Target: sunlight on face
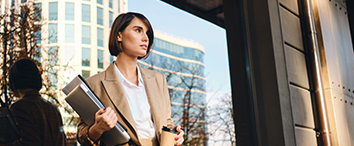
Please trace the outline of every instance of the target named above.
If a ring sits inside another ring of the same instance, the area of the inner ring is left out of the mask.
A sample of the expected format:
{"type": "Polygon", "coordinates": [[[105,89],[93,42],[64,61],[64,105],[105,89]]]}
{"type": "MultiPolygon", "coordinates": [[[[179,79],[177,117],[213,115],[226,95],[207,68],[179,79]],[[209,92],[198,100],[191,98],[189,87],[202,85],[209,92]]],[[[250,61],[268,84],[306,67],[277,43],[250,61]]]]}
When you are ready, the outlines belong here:
{"type": "Polygon", "coordinates": [[[142,57],[146,55],[147,49],[149,42],[148,36],[147,33],[148,29],[144,22],[138,18],[134,18],[131,22],[126,28],[123,32],[119,32],[118,41],[121,42],[123,51],[122,53],[131,57],[142,57]]]}

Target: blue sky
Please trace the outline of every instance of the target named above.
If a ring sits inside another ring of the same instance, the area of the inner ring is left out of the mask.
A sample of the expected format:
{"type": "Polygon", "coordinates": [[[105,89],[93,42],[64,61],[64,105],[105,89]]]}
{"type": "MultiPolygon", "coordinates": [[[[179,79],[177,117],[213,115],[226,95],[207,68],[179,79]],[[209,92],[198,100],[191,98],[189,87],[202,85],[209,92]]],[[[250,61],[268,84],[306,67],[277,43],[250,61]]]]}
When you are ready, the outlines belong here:
{"type": "Polygon", "coordinates": [[[231,91],[230,84],[230,78],[229,71],[227,50],[226,39],[226,34],[224,29],[191,14],[181,10],[168,4],[158,0],[128,0],[128,11],[137,12],[144,14],[149,20],[152,25],[154,30],[158,30],[165,33],[195,41],[202,45],[205,49],[205,55],[204,62],[206,66],[205,74],[207,82],[206,89],[208,93],[215,92],[223,94],[224,93],[228,93],[231,91]]]}

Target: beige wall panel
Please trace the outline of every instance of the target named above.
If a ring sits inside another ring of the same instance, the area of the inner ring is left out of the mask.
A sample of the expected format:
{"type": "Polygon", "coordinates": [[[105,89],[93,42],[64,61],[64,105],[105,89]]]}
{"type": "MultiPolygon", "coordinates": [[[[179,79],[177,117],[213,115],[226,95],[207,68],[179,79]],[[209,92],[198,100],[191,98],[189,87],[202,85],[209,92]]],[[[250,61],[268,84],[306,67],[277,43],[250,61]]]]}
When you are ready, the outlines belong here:
{"type": "MultiPolygon", "coordinates": [[[[335,90],[332,90],[333,98],[333,104],[334,108],[335,118],[336,125],[338,138],[339,146],[351,146],[351,143],[349,139],[350,137],[350,135],[348,127],[348,122],[346,113],[345,100],[343,94],[335,90]]],[[[351,125],[353,124],[351,123],[350,123],[351,125]]]]}
{"type": "Polygon", "coordinates": [[[338,2],[339,6],[343,7],[341,8],[346,8],[346,2],[345,1],[347,0],[334,0],[334,1],[338,2]]]}
{"type": "Polygon", "coordinates": [[[350,32],[348,19],[348,15],[346,14],[346,10],[344,6],[338,5],[336,11],[337,9],[337,14],[339,18],[340,21],[338,22],[340,26],[342,38],[342,43],[344,43],[340,46],[344,47],[340,49],[341,58],[343,63],[341,66],[342,68],[341,72],[343,73],[342,78],[343,86],[346,88],[343,88],[343,93],[347,95],[351,95],[350,94],[348,89],[350,89],[353,83],[351,81],[352,76],[350,75],[354,73],[350,71],[352,66],[351,67],[352,62],[350,62],[352,57],[353,57],[353,50],[350,32]]]}
{"type": "Polygon", "coordinates": [[[299,18],[286,10],[284,8],[280,7],[280,13],[282,29],[283,37],[284,41],[301,50],[305,50],[303,48],[303,45],[300,22],[299,18]]]}
{"type": "Polygon", "coordinates": [[[337,129],[335,120],[336,120],[335,116],[334,103],[333,90],[331,89],[326,89],[325,92],[325,97],[327,109],[329,125],[330,127],[333,143],[334,145],[338,145],[337,133],[337,129]]]}
{"type": "Polygon", "coordinates": [[[352,91],[354,88],[354,55],[353,48],[350,31],[350,28],[348,20],[348,16],[346,13],[346,9],[344,8],[341,9],[343,10],[338,10],[338,13],[341,21],[340,21],[342,32],[341,30],[343,37],[344,49],[342,54],[344,54],[346,59],[345,61],[346,63],[344,67],[345,77],[344,79],[346,84],[345,83],[346,88],[344,89],[343,93],[349,96],[352,96],[352,91]],[[350,88],[350,92],[349,90],[350,88]]]}
{"type": "Polygon", "coordinates": [[[331,2],[327,1],[318,0],[319,8],[319,13],[321,21],[321,28],[325,52],[326,52],[326,59],[329,77],[330,83],[331,83],[330,87],[335,90],[342,91],[341,86],[337,86],[341,84],[339,73],[339,69],[338,65],[336,52],[335,48],[335,44],[333,36],[331,21],[331,18],[329,17],[331,13],[330,6],[331,2]]]}
{"type": "Polygon", "coordinates": [[[298,2],[298,0],[279,0],[280,3],[289,9],[296,14],[299,15],[298,2]]]}
{"type": "Polygon", "coordinates": [[[349,134],[349,138],[348,141],[349,141],[351,146],[353,146],[354,144],[354,109],[352,104],[353,102],[353,98],[349,96],[345,95],[344,96],[345,102],[344,100],[346,115],[344,116],[348,119],[347,120],[348,125],[347,126],[349,134]]]}
{"type": "Polygon", "coordinates": [[[345,27],[349,27],[349,25],[345,23],[346,22],[342,19],[348,19],[343,16],[344,14],[345,16],[343,8],[340,9],[340,5],[338,2],[334,1],[330,1],[329,3],[330,11],[330,16],[332,28],[334,44],[335,54],[336,55],[339,72],[340,73],[336,75],[339,76],[340,86],[343,93],[348,89],[350,82],[350,77],[348,69],[349,69],[347,58],[347,50],[346,43],[348,42],[345,42],[348,36],[344,34],[348,33],[344,31],[347,31],[342,28],[345,27]]]}
{"type": "Polygon", "coordinates": [[[305,56],[303,53],[290,47],[286,45],[284,45],[286,58],[287,69],[289,81],[308,89],[309,89],[308,75],[307,72],[305,56]]]}
{"type": "Polygon", "coordinates": [[[295,127],[296,142],[297,146],[317,146],[317,142],[316,133],[314,130],[306,128],[299,127],[295,127]]]}
{"type": "Polygon", "coordinates": [[[336,131],[331,133],[336,133],[339,146],[354,146],[354,111],[352,103],[353,101],[354,79],[354,57],[350,31],[345,7],[343,7],[344,1],[337,0],[327,1],[322,1],[318,0],[321,23],[325,49],[330,81],[335,83],[331,85],[331,89],[325,89],[331,91],[332,96],[328,98],[333,99],[333,111],[330,111],[334,117],[335,125],[336,131]]]}
{"type": "Polygon", "coordinates": [[[312,103],[311,99],[310,92],[301,88],[299,88],[295,86],[290,85],[290,89],[291,103],[293,112],[294,122],[295,124],[307,127],[314,128],[315,128],[313,114],[312,103]]]}

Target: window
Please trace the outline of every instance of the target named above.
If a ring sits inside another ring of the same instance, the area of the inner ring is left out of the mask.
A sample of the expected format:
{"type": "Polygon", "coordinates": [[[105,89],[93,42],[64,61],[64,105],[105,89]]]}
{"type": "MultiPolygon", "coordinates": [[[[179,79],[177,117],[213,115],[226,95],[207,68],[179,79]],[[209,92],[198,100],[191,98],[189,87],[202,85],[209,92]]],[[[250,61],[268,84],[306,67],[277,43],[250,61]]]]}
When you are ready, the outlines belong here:
{"type": "Polygon", "coordinates": [[[41,62],[41,48],[38,48],[38,51],[35,51],[39,53],[37,55],[36,53],[33,57],[33,59],[39,61],[37,62],[41,62]]]}
{"type": "Polygon", "coordinates": [[[64,55],[65,53],[64,58],[64,65],[71,66],[73,66],[74,62],[74,58],[75,54],[74,47],[70,46],[66,46],[64,49],[64,55]]]}
{"type": "Polygon", "coordinates": [[[48,73],[49,83],[50,83],[49,86],[50,89],[55,90],[57,87],[58,78],[57,77],[57,70],[52,68],[50,68],[47,73],[48,73]]]}
{"type": "Polygon", "coordinates": [[[85,79],[89,77],[90,77],[90,71],[84,70],[82,70],[82,77],[85,79]]]}
{"type": "Polygon", "coordinates": [[[97,46],[103,47],[103,29],[101,28],[97,28],[97,46]]]}
{"type": "Polygon", "coordinates": [[[48,48],[48,57],[49,65],[52,66],[56,66],[57,64],[58,59],[58,55],[57,51],[58,53],[58,48],[56,47],[52,47],[54,46],[48,48]]]}
{"type": "Polygon", "coordinates": [[[153,62],[155,64],[160,64],[161,60],[159,55],[154,55],[156,54],[152,55],[151,60],[152,58],[152,60],[151,64],[153,62]]]}
{"type": "Polygon", "coordinates": [[[82,4],[82,21],[85,22],[90,22],[90,5],[84,4],[82,4]]]}
{"type": "Polygon", "coordinates": [[[48,20],[57,20],[58,16],[58,2],[49,2],[49,16],[48,20]]]}
{"type": "Polygon", "coordinates": [[[91,44],[90,39],[91,39],[90,34],[91,36],[90,30],[90,26],[82,25],[82,44],[91,44]]]}
{"type": "Polygon", "coordinates": [[[74,43],[74,29],[75,31],[74,27],[74,24],[65,24],[65,43],[74,43]]]}
{"type": "Polygon", "coordinates": [[[56,23],[49,23],[48,26],[48,43],[57,43],[57,30],[58,28],[56,23]]]}
{"type": "Polygon", "coordinates": [[[97,3],[102,5],[102,3],[103,5],[102,0],[97,0],[97,3]]]}
{"type": "Polygon", "coordinates": [[[65,20],[74,20],[74,3],[72,2],[66,2],[65,5],[65,20]]]}
{"type": "Polygon", "coordinates": [[[103,69],[103,50],[97,50],[97,67],[103,69]]]}
{"type": "Polygon", "coordinates": [[[103,9],[99,7],[97,7],[97,24],[102,25],[103,25],[103,9]]]}
{"type": "Polygon", "coordinates": [[[118,13],[120,13],[120,0],[118,0],[118,13]]]}
{"type": "Polygon", "coordinates": [[[90,48],[82,48],[82,66],[85,66],[90,67],[90,57],[91,53],[90,52],[90,48]]]}
{"type": "Polygon", "coordinates": [[[37,16],[36,17],[40,20],[35,20],[37,21],[41,21],[42,19],[41,20],[42,12],[42,3],[36,3],[35,6],[35,10],[34,8],[35,13],[37,16]]]}
{"type": "Polygon", "coordinates": [[[109,11],[109,28],[111,28],[113,21],[113,12],[109,11]]]}
{"type": "Polygon", "coordinates": [[[109,8],[113,9],[113,4],[112,0],[109,0],[109,8]]]}
{"type": "Polygon", "coordinates": [[[37,44],[41,44],[41,25],[35,25],[35,30],[38,30],[34,32],[36,33],[34,33],[35,35],[36,40],[37,44]]]}

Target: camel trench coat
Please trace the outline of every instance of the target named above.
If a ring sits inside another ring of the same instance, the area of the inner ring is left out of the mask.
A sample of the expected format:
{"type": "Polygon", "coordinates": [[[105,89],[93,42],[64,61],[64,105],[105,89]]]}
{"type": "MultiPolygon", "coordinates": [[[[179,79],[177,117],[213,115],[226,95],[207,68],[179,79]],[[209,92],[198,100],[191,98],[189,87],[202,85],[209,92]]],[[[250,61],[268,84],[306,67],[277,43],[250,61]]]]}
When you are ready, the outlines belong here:
{"type": "MultiPolygon", "coordinates": [[[[115,112],[118,118],[118,121],[126,128],[127,132],[131,138],[129,142],[121,145],[141,145],[138,136],[135,123],[122,85],[118,78],[115,68],[114,63],[111,63],[106,70],[91,77],[86,80],[91,88],[100,99],[106,107],[111,107],[115,112]]],[[[157,140],[160,142],[161,129],[164,126],[172,124],[173,121],[171,117],[171,106],[170,99],[165,76],[161,73],[154,71],[142,68],[139,66],[145,86],[147,95],[151,110],[152,118],[155,127],[157,140]]],[[[88,129],[92,125],[88,125],[81,120],[78,126],[78,132],[77,136],[81,144],[86,145],[91,145],[90,141],[87,138],[88,129]]],[[[100,145],[104,145],[102,141],[100,145]]]]}

